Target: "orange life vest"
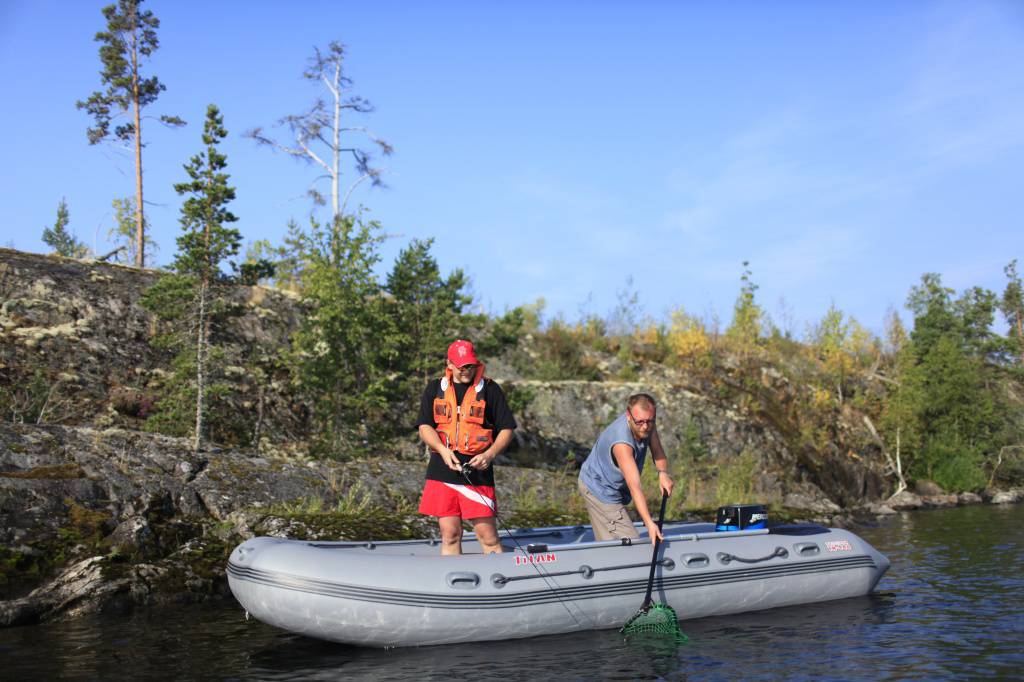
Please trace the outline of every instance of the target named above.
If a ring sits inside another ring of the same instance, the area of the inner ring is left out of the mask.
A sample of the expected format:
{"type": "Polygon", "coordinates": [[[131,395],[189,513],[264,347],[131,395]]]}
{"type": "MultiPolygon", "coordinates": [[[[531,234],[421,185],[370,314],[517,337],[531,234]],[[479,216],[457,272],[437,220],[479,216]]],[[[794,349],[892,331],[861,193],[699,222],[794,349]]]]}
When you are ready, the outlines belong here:
{"type": "Polygon", "coordinates": [[[433,418],[437,425],[436,430],[443,443],[452,450],[465,454],[478,454],[486,450],[493,442],[493,431],[483,426],[486,403],[483,396],[486,381],[483,364],[479,364],[473,379],[473,385],[467,388],[461,405],[457,404],[456,394],[454,389],[452,371],[448,369],[441,381],[440,390],[442,397],[435,398],[433,405],[433,418]]]}

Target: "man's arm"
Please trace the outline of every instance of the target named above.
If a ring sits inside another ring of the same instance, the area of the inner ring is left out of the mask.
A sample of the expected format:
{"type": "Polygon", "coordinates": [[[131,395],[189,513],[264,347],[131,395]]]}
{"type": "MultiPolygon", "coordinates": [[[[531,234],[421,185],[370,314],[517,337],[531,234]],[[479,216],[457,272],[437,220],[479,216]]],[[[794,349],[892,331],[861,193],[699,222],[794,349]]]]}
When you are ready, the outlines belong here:
{"type": "Polygon", "coordinates": [[[513,429],[502,429],[498,434],[491,446],[485,451],[474,456],[468,463],[472,467],[479,470],[487,469],[496,457],[504,451],[511,441],[513,436],[513,429]]]}
{"type": "Polygon", "coordinates": [[[418,433],[421,440],[426,445],[432,450],[437,452],[450,469],[458,472],[461,468],[457,458],[453,452],[443,444],[435,429],[431,425],[422,424],[418,426],[418,433]]]}
{"type": "Polygon", "coordinates": [[[664,538],[656,523],[651,517],[641,485],[640,474],[634,459],[632,447],[623,443],[616,443],[612,448],[612,454],[623,476],[632,497],[638,513],[647,528],[651,540],[664,538]]]}
{"type": "Polygon", "coordinates": [[[660,488],[664,494],[671,495],[674,486],[674,482],[669,471],[669,464],[656,427],[654,427],[650,436],[650,446],[653,462],[658,472],[658,479],[660,488]]]}

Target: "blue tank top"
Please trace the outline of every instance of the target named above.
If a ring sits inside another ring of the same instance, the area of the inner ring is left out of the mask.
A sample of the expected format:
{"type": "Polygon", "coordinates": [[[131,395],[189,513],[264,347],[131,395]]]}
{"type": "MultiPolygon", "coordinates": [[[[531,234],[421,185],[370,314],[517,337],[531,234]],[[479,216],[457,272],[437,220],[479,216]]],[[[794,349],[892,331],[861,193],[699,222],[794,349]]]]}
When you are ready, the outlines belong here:
{"type": "Polygon", "coordinates": [[[611,504],[629,504],[631,497],[625,480],[612,455],[612,446],[618,443],[623,443],[631,447],[638,470],[642,472],[648,447],[649,439],[636,440],[629,426],[626,415],[622,414],[603,431],[581,468],[579,478],[600,501],[611,504]]]}

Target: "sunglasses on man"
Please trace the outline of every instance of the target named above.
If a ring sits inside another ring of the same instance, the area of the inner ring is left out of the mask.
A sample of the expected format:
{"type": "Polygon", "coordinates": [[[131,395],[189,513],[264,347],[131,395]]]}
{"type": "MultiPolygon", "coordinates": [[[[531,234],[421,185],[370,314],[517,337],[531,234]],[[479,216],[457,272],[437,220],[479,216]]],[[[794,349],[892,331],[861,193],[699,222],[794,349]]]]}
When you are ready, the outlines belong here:
{"type": "Polygon", "coordinates": [[[630,410],[626,410],[632,420],[636,425],[641,427],[646,426],[653,426],[655,422],[656,416],[655,415],[648,419],[638,419],[634,416],[630,410]]]}

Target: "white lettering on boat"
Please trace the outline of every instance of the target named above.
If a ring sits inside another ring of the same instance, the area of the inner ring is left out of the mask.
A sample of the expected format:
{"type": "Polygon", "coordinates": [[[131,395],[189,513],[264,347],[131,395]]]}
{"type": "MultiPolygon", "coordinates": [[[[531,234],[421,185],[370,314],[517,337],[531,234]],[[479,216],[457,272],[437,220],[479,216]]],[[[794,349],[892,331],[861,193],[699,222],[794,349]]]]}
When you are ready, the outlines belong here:
{"type": "Polygon", "coordinates": [[[523,556],[515,556],[515,565],[533,564],[542,563],[549,563],[557,561],[557,557],[555,553],[542,553],[523,556]]]}
{"type": "Polygon", "coordinates": [[[750,521],[753,522],[759,521],[763,521],[767,520],[767,514],[763,513],[757,513],[751,515],[750,521]]]}
{"type": "Polygon", "coordinates": [[[845,540],[841,540],[837,541],[830,541],[825,543],[829,552],[846,551],[852,551],[852,547],[849,541],[845,540]]]}

